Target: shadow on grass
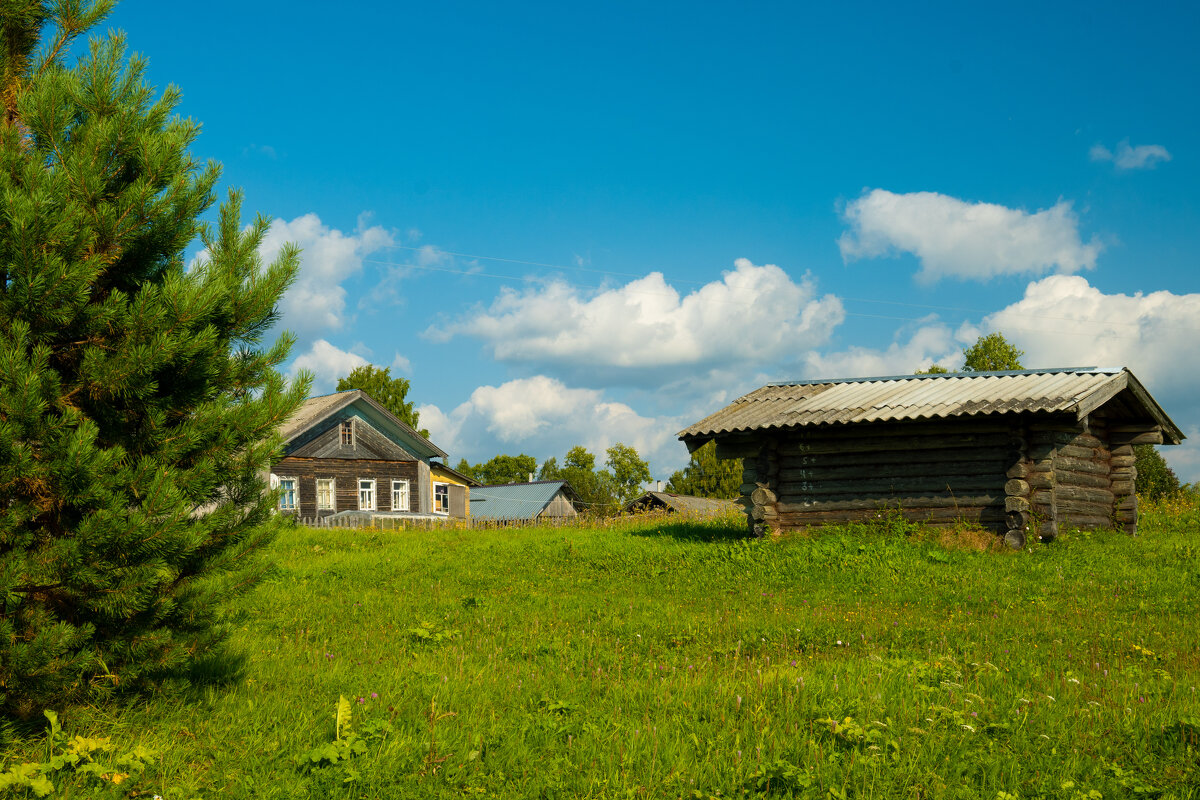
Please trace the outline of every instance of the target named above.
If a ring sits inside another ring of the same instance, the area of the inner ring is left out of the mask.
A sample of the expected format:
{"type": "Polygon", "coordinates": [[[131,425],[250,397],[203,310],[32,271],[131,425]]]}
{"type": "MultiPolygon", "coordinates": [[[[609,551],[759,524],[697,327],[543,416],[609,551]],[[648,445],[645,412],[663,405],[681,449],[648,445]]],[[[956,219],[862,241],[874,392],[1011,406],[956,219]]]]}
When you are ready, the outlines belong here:
{"type": "Polygon", "coordinates": [[[735,519],[721,518],[709,520],[672,517],[663,517],[656,521],[647,520],[645,525],[631,531],[631,535],[646,537],[669,537],[682,541],[704,543],[721,543],[751,538],[744,517],[739,517],[735,519]]]}

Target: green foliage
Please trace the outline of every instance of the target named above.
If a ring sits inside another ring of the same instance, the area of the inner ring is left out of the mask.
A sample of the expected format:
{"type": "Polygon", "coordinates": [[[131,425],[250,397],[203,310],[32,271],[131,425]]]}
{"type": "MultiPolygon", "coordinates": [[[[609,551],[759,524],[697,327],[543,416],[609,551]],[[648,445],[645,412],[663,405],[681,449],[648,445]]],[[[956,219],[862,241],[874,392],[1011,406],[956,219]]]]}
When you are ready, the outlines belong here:
{"type": "Polygon", "coordinates": [[[637,498],[642,492],[642,486],[652,480],[648,463],[642,459],[635,448],[621,443],[616,443],[606,450],[606,464],[611,472],[619,500],[623,505],[637,498]]]}
{"type": "Polygon", "coordinates": [[[950,370],[935,363],[930,365],[927,369],[921,370],[917,370],[912,374],[921,375],[926,374],[930,375],[937,374],[949,374],[950,370]]]}
{"type": "Polygon", "coordinates": [[[1025,353],[1009,343],[1002,334],[997,332],[979,337],[975,344],[962,350],[965,358],[963,372],[973,372],[1018,370],[1025,369],[1020,362],[1025,353]]]}
{"type": "Polygon", "coordinates": [[[1135,445],[1135,489],[1138,495],[1148,499],[1155,500],[1179,492],[1182,488],[1178,478],[1154,445],[1135,445]]]}
{"type": "Polygon", "coordinates": [[[136,746],[130,751],[115,757],[105,755],[115,750],[110,738],[74,736],[68,738],[63,732],[56,713],[52,711],[43,711],[49,725],[46,746],[49,758],[44,762],[29,762],[19,763],[0,773],[0,789],[25,790],[37,797],[47,797],[55,791],[53,777],[66,776],[75,784],[89,787],[94,791],[111,792],[115,795],[126,796],[131,792],[137,794],[135,787],[138,777],[154,760],[154,753],[141,746],[136,746]]]}
{"type": "Polygon", "coordinates": [[[373,749],[378,749],[381,744],[396,732],[389,721],[376,719],[368,720],[356,726],[354,722],[353,703],[342,694],[336,706],[335,715],[335,740],[309,749],[299,760],[300,769],[310,772],[330,767],[341,768],[342,783],[347,784],[360,780],[359,772],[350,766],[349,762],[353,759],[367,755],[373,749]]]}
{"type": "Polygon", "coordinates": [[[668,492],[701,497],[733,499],[739,497],[743,474],[742,459],[718,459],[716,455],[716,444],[710,441],[692,453],[687,466],[683,469],[673,473],[666,487],[668,492]]]}
{"type": "Polygon", "coordinates": [[[607,470],[595,470],[596,456],[583,447],[578,445],[571,448],[564,457],[563,466],[559,467],[556,458],[551,457],[544,462],[538,476],[543,480],[565,480],[580,498],[581,510],[601,515],[618,513],[620,507],[619,490],[613,475],[607,470]]]}
{"type": "Polygon", "coordinates": [[[429,438],[429,431],[419,428],[419,414],[414,408],[414,402],[405,400],[410,389],[410,382],[403,378],[391,378],[390,368],[377,368],[371,364],[354,368],[350,374],[339,379],[336,390],[340,392],[357,389],[362,391],[416,431],[423,437],[429,438]]]}
{"type": "Polygon", "coordinates": [[[277,525],[261,473],[277,450],[277,430],[307,395],[307,377],[287,386],[276,370],[291,349],[292,337],[263,342],[277,320],[276,304],[298,269],[298,250],[286,246],[276,263],[264,267],[257,252],[269,223],[261,218],[244,228],[236,192],[220,209],[214,228],[199,221],[212,205],[219,168],[201,165],[188,153],[200,124],[174,116],[180,93],[172,86],[159,96],[144,81],[145,63],[128,57],[120,35],[97,39],[72,69],[61,63],[73,40],[112,3],[45,3],[51,36],[39,61],[27,58],[31,39],[20,15],[8,15],[13,0],[0,18],[7,113],[0,126],[0,493],[0,711],[24,717],[95,694],[140,687],[219,657],[230,601],[253,586],[262,569],[254,554],[271,540],[277,525]],[[185,251],[199,237],[205,249],[189,267],[185,251]]]}
{"type": "Polygon", "coordinates": [[[486,485],[497,485],[528,482],[530,474],[536,474],[538,470],[537,458],[524,454],[513,456],[500,454],[481,464],[467,465],[465,460],[461,460],[456,470],[486,485]]]}

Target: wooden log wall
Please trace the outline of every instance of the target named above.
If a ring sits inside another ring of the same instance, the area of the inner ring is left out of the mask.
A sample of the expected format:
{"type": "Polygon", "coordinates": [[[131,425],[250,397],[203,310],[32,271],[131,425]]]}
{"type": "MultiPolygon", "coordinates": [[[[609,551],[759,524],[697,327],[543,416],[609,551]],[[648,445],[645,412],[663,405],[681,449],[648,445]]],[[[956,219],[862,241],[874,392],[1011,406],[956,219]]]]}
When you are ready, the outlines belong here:
{"type": "Polygon", "coordinates": [[[376,479],[376,511],[429,511],[418,507],[418,461],[383,461],[379,460],[284,457],[272,467],[272,473],[285,477],[296,477],[299,481],[297,514],[302,518],[321,518],[341,511],[358,509],[358,479],[376,479]],[[333,478],[335,482],[335,510],[318,510],[316,506],[316,482],[318,478],[333,478]],[[391,483],[393,479],[409,481],[409,508],[392,509],[391,483]]]}
{"type": "Polygon", "coordinates": [[[1006,519],[1005,499],[1006,469],[1012,464],[1016,445],[1008,424],[971,421],[964,423],[879,425],[860,429],[825,429],[762,438],[757,452],[749,456],[745,447],[739,450],[744,466],[742,493],[752,531],[758,534],[771,530],[792,530],[820,524],[872,519],[896,512],[908,519],[942,526],[965,520],[1002,530],[1006,519]]]}
{"type": "Polygon", "coordinates": [[[1031,535],[1052,541],[1063,524],[1089,529],[1119,525],[1132,534],[1137,531],[1133,444],[1161,442],[1161,430],[1151,425],[1113,424],[1097,413],[1079,423],[1073,419],[952,420],[939,423],[899,424],[808,430],[788,433],[770,432],[718,443],[718,456],[743,458],[742,503],[747,512],[750,529],[756,535],[817,525],[870,519],[897,512],[909,520],[948,525],[963,521],[980,524],[1004,535],[1009,544],[1020,548],[1031,535]]]}

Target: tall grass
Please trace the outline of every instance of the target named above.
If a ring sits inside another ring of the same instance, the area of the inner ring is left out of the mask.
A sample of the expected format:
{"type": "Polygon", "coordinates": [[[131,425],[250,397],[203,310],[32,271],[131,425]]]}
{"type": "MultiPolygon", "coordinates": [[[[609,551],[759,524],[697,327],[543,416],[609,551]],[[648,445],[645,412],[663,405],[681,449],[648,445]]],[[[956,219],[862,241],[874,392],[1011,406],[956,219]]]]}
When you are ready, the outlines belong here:
{"type": "MultiPolygon", "coordinates": [[[[126,780],[62,769],[53,776],[59,796],[267,797],[723,797],[767,794],[804,797],[1200,797],[1200,655],[1196,612],[1200,581],[1200,512],[1193,501],[1174,500],[1144,508],[1142,535],[1067,532],[1054,543],[1011,553],[968,530],[946,534],[891,520],[769,540],[744,540],[742,518],[694,522],[655,518],[593,528],[385,532],[296,529],[274,545],[278,571],[247,600],[239,639],[248,663],[237,683],[171,690],[134,704],[102,703],[63,716],[66,733],[110,738],[113,755],[144,747],[156,758],[126,780]]],[[[26,733],[7,742],[3,768],[46,760],[45,736],[26,733]]]]}

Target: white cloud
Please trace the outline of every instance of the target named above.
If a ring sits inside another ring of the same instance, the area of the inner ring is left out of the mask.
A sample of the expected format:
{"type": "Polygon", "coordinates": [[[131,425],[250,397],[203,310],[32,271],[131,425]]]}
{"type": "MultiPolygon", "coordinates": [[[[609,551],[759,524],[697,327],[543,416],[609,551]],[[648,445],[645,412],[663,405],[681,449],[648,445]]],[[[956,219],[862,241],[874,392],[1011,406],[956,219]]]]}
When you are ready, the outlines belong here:
{"type": "Polygon", "coordinates": [[[884,256],[896,252],[912,253],[921,261],[920,280],[931,281],[944,277],[987,279],[999,275],[1041,273],[1055,269],[1067,273],[1093,268],[1101,246],[1095,239],[1085,245],[1079,236],[1078,219],[1069,202],[1061,201],[1050,208],[1033,213],[989,203],[972,203],[934,192],[899,194],[876,188],[846,206],[842,216],[850,228],[838,240],[844,261],[884,256]]]}
{"type": "Polygon", "coordinates": [[[796,283],[777,265],[756,266],[740,258],[724,277],[682,296],[657,271],[618,288],[587,293],[558,279],[523,291],[504,289],[487,309],[476,309],[454,322],[426,330],[426,337],[441,342],[459,334],[483,339],[495,360],[571,376],[576,382],[591,384],[659,384],[716,369],[744,365],[752,369],[781,358],[793,359],[824,342],[845,316],[840,300],[832,295],[817,297],[814,280],[807,274],[796,283]]]}
{"type": "Polygon", "coordinates": [[[1127,139],[1118,144],[1116,152],[1111,151],[1103,145],[1098,143],[1091,148],[1089,152],[1092,161],[1111,161],[1119,170],[1148,169],[1154,169],[1159,162],[1171,161],[1172,156],[1163,145],[1140,145],[1135,147],[1130,145],[1127,139]]]}
{"type": "Polygon", "coordinates": [[[390,368],[398,372],[411,373],[412,367],[410,359],[397,352],[396,353],[390,365],[390,368]]]}
{"type": "Polygon", "coordinates": [[[311,394],[315,395],[332,391],[338,379],[347,375],[355,368],[369,363],[363,356],[353,352],[341,350],[324,339],[318,339],[307,352],[295,358],[289,369],[289,374],[293,377],[303,368],[315,374],[311,394]]]}
{"type": "Polygon", "coordinates": [[[268,263],[274,259],[285,243],[294,243],[302,248],[302,262],[297,279],[280,303],[283,327],[295,332],[303,338],[324,331],[341,329],[346,323],[346,291],[341,284],[348,278],[360,271],[366,255],[393,244],[392,235],[380,226],[367,227],[365,217],[361,218],[357,230],[349,235],[324,225],[314,212],[287,222],[279,219],[273,221],[260,249],[261,257],[268,263]]]}
{"type": "Polygon", "coordinates": [[[677,417],[644,417],[626,404],[607,399],[602,391],[569,387],[555,379],[541,375],[506,382],[498,386],[477,387],[468,400],[446,413],[434,404],[418,407],[422,425],[430,431],[432,441],[451,454],[451,464],[463,457],[475,463],[500,453],[527,453],[543,461],[550,456],[561,458],[573,445],[583,445],[603,461],[605,449],[618,441],[634,447],[650,462],[656,476],[667,475],[687,461],[686,449],[674,439],[674,433],[687,422],[677,417]]]}
{"type": "MultiPolygon", "coordinates": [[[[1200,366],[1200,349],[1195,345],[1200,335],[1200,293],[1176,294],[1166,291],[1132,294],[1105,294],[1080,276],[1052,276],[1028,285],[1023,299],[985,318],[984,328],[999,331],[1026,353],[1024,364],[1033,367],[1070,366],[1128,366],[1180,428],[1195,430],[1200,417],[1200,395],[1196,390],[1200,366]]],[[[1200,479],[1200,460],[1188,446],[1177,456],[1173,454],[1176,448],[1166,447],[1163,454],[1191,472],[1180,476],[1186,480],[1200,479]]]]}
{"type": "Polygon", "coordinates": [[[906,342],[894,341],[884,350],[856,346],[843,351],[824,353],[813,352],[806,358],[804,366],[805,377],[811,379],[868,377],[911,374],[920,369],[926,369],[935,363],[952,370],[959,368],[963,362],[961,334],[954,333],[945,324],[929,321],[913,333],[906,342]]]}

